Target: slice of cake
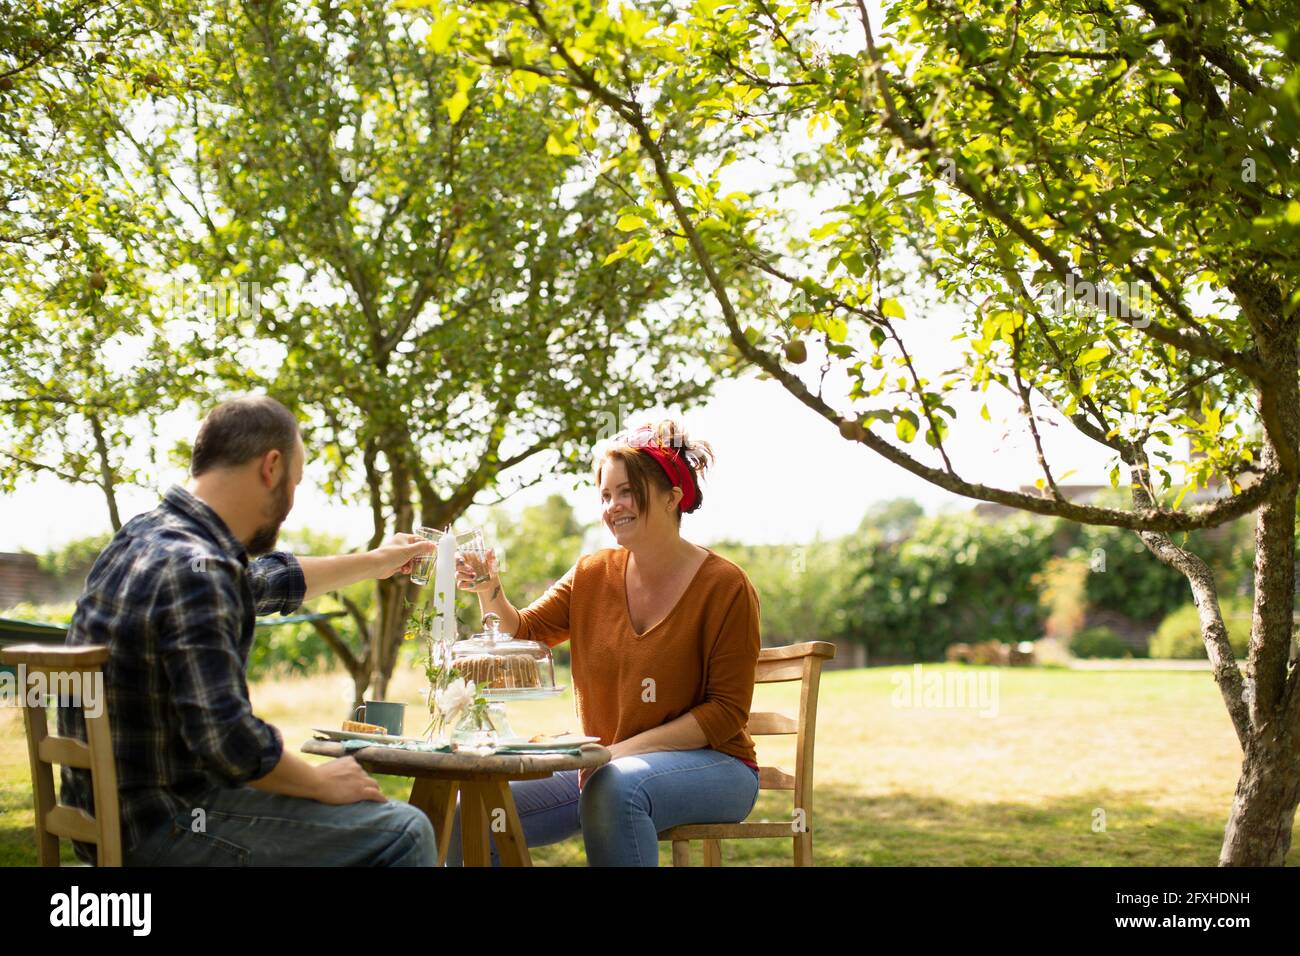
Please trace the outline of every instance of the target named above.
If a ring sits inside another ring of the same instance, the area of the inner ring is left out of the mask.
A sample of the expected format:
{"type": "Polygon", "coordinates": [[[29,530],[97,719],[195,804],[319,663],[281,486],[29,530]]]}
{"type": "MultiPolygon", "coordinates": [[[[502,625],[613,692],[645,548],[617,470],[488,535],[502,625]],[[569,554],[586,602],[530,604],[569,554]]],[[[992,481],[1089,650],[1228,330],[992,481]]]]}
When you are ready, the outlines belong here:
{"type": "Polygon", "coordinates": [[[366,723],[358,721],[346,720],[342,724],[342,730],[349,732],[384,735],[388,735],[388,731],[385,726],[366,723]]]}

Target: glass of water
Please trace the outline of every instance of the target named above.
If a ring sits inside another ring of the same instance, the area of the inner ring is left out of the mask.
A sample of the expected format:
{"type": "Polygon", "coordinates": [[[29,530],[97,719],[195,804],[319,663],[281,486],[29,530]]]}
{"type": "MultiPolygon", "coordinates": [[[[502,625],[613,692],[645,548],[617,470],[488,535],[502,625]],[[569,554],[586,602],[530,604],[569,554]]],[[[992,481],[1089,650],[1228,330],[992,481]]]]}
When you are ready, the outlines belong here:
{"type": "MultiPolygon", "coordinates": [[[[411,582],[421,586],[428,583],[436,554],[436,552],[418,556],[413,561],[409,577],[411,582]]],[[[412,531],[416,536],[427,540],[436,541],[440,538],[441,533],[438,529],[426,527],[417,527],[412,531]]]]}
{"type": "Polygon", "coordinates": [[[475,574],[470,586],[475,587],[490,580],[494,567],[489,566],[487,541],[483,532],[476,529],[457,534],[455,538],[457,547],[457,553],[475,574]]]}

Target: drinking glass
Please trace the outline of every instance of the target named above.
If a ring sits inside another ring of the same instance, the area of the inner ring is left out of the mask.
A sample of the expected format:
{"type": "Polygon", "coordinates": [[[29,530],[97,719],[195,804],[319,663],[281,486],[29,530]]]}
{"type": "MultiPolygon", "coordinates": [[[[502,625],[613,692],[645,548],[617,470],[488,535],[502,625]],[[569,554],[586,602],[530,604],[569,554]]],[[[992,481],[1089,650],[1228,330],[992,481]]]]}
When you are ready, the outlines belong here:
{"type": "MultiPolygon", "coordinates": [[[[411,582],[421,586],[427,584],[436,554],[436,552],[418,556],[413,561],[409,577],[411,582]]],[[[416,527],[413,532],[418,537],[436,542],[442,534],[438,529],[426,527],[416,527]]]]}
{"type": "Polygon", "coordinates": [[[472,530],[455,535],[457,552],[469,566],[475,576],[470,586],[475,587],[490,580],[491,576],[487,553],[488,549],[485,537],[481,530],[472,530]]]}

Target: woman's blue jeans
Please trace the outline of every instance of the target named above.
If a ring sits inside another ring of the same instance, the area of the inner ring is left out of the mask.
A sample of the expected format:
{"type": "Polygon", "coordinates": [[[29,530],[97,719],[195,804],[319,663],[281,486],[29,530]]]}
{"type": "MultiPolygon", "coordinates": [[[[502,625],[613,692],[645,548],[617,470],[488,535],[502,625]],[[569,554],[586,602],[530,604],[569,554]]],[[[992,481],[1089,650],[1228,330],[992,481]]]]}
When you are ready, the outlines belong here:
{"type": "MultiPolygon", "coordinates": [[[[543,779],[511,782],[511,787],[528,847],[556,843],[582,832],[589,866],[658,866],[658,832],[674,826],[693,823],[730,823],[743,821],[758,800],[758,772],[736,758],[710,749],[687,751],[658,752],[616,759],[593,773],[579,792],[577,771],[565,771],[543,779]]],[[[449,865],[463,865],[458,807],[448,854],[449,865]]],[[[491,847],[492,865],[499,865],[495,844],[491,847]]]]}

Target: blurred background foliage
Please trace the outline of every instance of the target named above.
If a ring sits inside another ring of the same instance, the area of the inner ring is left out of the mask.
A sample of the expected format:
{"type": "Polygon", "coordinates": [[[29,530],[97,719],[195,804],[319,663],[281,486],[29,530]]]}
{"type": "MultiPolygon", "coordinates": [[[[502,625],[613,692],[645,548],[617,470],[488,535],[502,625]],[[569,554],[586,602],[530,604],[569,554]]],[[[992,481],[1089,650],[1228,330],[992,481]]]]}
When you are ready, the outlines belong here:
{"type": "MultiPolygon", "coordinates": [[[[950,643],[993,640],[1011,643],[1056,637],[1079,657],[1204,657],[1194,608],[1184,579],[1151,557],[1132,533],[1022,515],[987,517],[971,511],[927,515],[913,500],[895,499],[870,506],[855,534],[797,544],[710,543],[711,549],[745,569],[760,595],[764,644],[774,646],[808,640],[839,641],[853,651],[842,662],[877,664],[941,660],[950,643]]],[[[539,598],[593,542],[594,527],[580,522],[564,496],[556,495],[520,508],[508,502],[490,508],[483,523],[502,558],[508,593],[520,608],[539,598]]],[[[1233,645],[1243,654],[1249,632],[1253,527],[1247,520],[1187,537],[1214,568],[1233,645]]],[[[250,661],[251,676],[310,674],[334,665],[332,650],[309,622],[278,624],[260,627],[250,661]]],[[[62,594],[77,592],[107,536],[75,541],[37,559],[42,570],[59,580],[62,594]]],[[[299,553],[328,554],[346,550],[346,541],[327,532],[300,532],[283,536],[278,547],[299,553]]],[[[63,601],[45,605],[21,604],[0,612],[5,617],[66,624],[76,605],[63,601]]],[[[357,621],[348,614],[331,621],[348,646],[362,647],[357,621]]],[[[478,630],[477,603],[463,595],[458,605],[462,634],[478,630]]],[[[369,618],[375,591],[362,582],[343,593],[369,618]]],[[[327,594],[305,611],[330,612],[344,609],[337,596],[327,594]]],[[[412,664],[422,650],[409,641],[402,652],[412,664]]],[[[564,664],[568,651],[561,646],[556,658],[564,664]]]]}

